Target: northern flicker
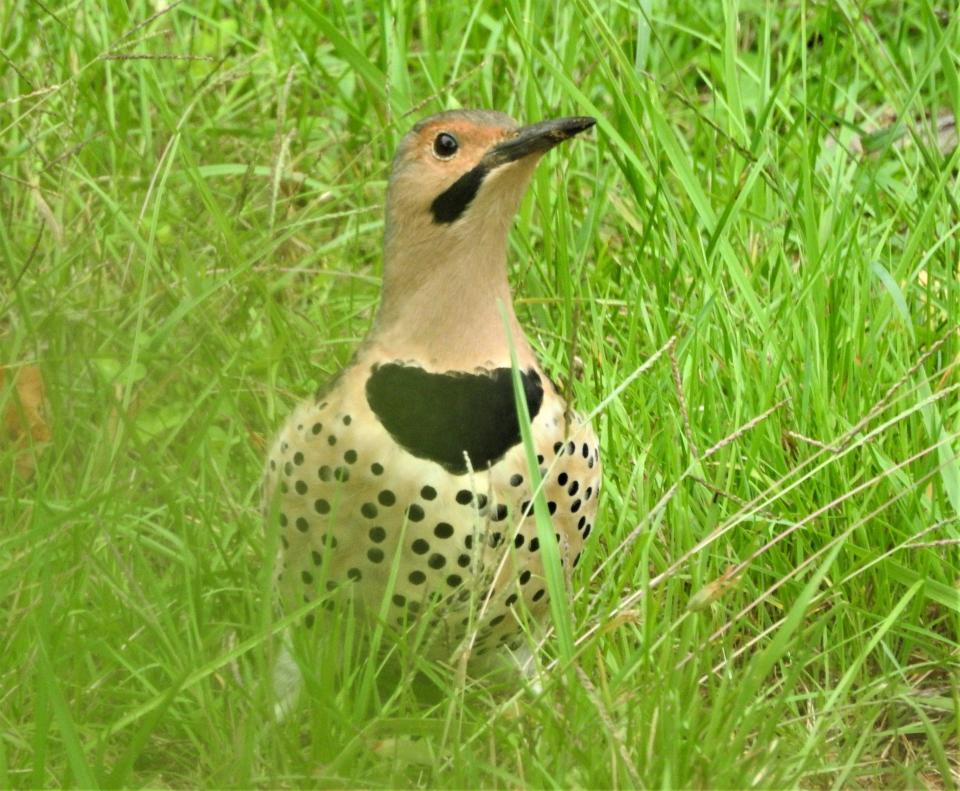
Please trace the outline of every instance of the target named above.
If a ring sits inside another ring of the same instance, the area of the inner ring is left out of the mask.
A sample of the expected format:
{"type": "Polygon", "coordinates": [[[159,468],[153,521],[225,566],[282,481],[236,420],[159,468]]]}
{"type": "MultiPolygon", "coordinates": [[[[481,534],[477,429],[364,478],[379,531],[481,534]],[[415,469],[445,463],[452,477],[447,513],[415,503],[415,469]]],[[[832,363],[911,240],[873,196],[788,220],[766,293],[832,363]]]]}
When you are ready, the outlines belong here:
{"type": "MultiPolygon", "coordinates": [[[[522,623],[543,620],[548,611],[548,593],[533,510],[531,476],[523,445],[512,377],[510,345],[515,350],[547,505],[563,568],[570,575],[593,528],[601,477],[597,438],[570,410],[540,365],[515,316],[507,281],[507,232],[536,165],[546,151],[596,124],[591,117],[568,117],[522,127],[502,112],[445,111],[417,123],[400,143],[391,169],[387,197],[382,296],[373,326],[347,367],[313,397],[299,405],[280,431],[266,460],[265,509],[280,535],[279,587],[289,608],[322,598],[326,607],[345,594],[375,619],[384,613],[391,628],[429,618],[431,656],[452,657],[468,636],[471,661],[505,646],[515,649],[522,644],[522,623]]],[[[315,612],[306,614],[303,627],[316,628],[315,612]]]]}

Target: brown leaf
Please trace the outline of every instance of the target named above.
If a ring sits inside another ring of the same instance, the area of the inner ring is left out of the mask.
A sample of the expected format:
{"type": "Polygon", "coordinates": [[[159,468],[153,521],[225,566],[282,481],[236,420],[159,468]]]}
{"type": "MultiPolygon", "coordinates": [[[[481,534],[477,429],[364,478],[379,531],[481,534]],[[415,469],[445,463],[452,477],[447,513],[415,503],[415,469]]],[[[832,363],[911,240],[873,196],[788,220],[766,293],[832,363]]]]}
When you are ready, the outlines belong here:
{"type": "Polygon", "coordinates": [[[730,564],[721,576],[705,585],[690,598],[687,607],[688,611],[697,612],[706,609],[737,584],[740,576],[734,573],[737,567],[730,564]]]}
{"type": "Polygon", "coordinates": [[[40,370],[35,366],[25,366],[18,368],[0,367],[0,405],[3,431],[0,437],[0,444],[15,448],[14,458],[17,474],[26,481],[33,475],[39,453],[51,437],[51,431],[44,415],[46,402],[44,384],[40,370]],[[4,392],[8,379],[12,385],[9,392],[4,392]]]}
{"type": "Polygon", "coordinates": [[[601,634],[605,634],[611,632],[628,623],[639,623],[642,619],[642,612],[638,609],[629,609],[618,612],[614,616],[604,623],[601,629],[601,634]]]}
{"type": "Polygon", "coordinates": [[[267,449],[267,439],[264,434],[248,429],[248,437],[255,450],[262,453],[265,453],[267,449]]]}

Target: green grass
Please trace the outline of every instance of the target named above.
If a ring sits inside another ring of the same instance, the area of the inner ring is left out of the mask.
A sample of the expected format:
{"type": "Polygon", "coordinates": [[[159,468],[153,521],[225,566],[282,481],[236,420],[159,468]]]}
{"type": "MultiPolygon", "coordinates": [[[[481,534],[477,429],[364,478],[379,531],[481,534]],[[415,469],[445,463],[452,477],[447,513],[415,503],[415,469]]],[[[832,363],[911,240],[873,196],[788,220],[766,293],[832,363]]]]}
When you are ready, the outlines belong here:
{"type": "Polygon", "coordinates": [[[0,6],[0,364],[39,366],[47,385],[52,439],[29,483],[15,475],[10,445],[0,447],[0,786],[895,787],[957,788],[960,783],[960,438],[960,197],[957,153],[934,133],[939,113],[960,111],[960,16],[936,0],[701,3],[589,0],[555,3],[457,3],[185,2],[162,14],[161,3],[8,0],[0,6]],[[300,706],[282,725],[271,724],[270,667],[279,645],[270,574],[276,539],[263,534],[257,503],[264,444],[294,403],[343,365],[368,327],[378,294],[384,185],[394,144],[417,117],[455,105],[493,107],[530,122],[561,114],[596,114],[597,130],[544,160],[510,237],[518,310],[550,372],[565,381],[572,344],[583,366],[571,389],[581,410],[595,410],[606,468],[597,535],[582,559],[572,617],[574,660],[562,665],[554,636],[544,646],[543,692],[454,676],[399,647],[400,680],[390,683],[351,618],[314,648],[320,657],[300,706]]]}

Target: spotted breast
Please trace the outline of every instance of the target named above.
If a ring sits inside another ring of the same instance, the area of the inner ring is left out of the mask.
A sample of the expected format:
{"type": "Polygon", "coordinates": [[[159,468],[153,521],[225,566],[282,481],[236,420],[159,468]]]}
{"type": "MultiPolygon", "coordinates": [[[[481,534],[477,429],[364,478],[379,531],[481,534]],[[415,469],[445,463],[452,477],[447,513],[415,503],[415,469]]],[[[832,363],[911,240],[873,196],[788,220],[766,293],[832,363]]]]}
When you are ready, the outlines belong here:
{"type": "MultiPolygon", "coordinates": [[[[475,658],[502,644],[519,647],[522,619],[545,617],[548,596],[531,502],[533,495],[516,409],[510,369],[435,373],[397,361],[383,364],[360,355],[329,390],[298,408],[278,435],[268,458],[267,493],[281,532],[280,584],[289,607],[321,597],[330,609],[346,590],[368,613],[379,613],[387,599],[390,624],[403,628],[417,618],[431,619],[430,653],[448,658],[469,634],[475,658]]],[[[563,566],[570,571],[578,565],[583,544],[593,529],[601,471],[596,439],[588,425],[566,424],[564,402],[542,372],[532,368],[521,374],[545,493],[563,566]]],[[[312,627],[316,616],[308,613],[305,626],[312,627]]]]}

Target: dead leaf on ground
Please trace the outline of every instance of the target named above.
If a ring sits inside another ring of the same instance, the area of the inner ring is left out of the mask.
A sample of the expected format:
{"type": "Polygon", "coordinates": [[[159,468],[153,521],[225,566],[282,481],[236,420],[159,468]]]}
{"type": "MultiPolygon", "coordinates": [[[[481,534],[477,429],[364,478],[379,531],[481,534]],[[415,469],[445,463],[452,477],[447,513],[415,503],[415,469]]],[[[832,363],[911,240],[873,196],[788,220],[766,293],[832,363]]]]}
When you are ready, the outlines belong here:
{"type": "Polygon", "coordinates": [[[14,461],[17,473],[24,480],[29,479],[34,473],[39,454],[51,437],[50,427],[44,415],[46,402],[44,383],[39,369],[35,366],[24,366],[17,368],[0,366],[0,404],[3,432],[0,438],[0,446],[15,448],[14,461]]]}

